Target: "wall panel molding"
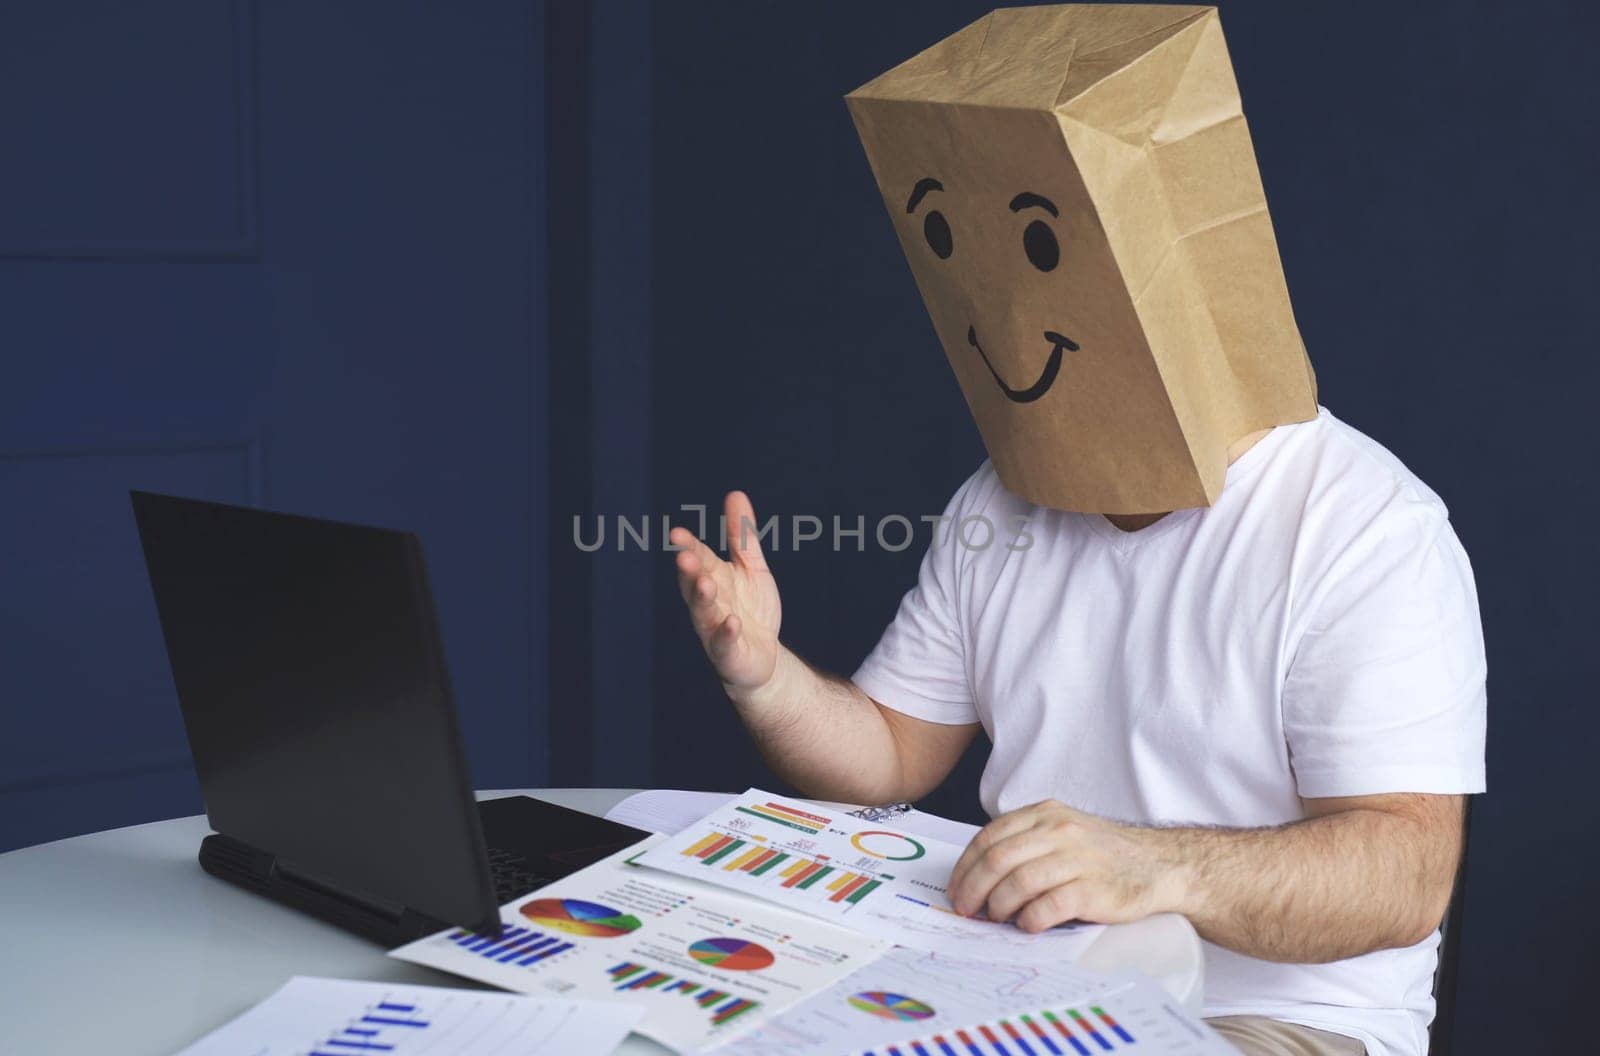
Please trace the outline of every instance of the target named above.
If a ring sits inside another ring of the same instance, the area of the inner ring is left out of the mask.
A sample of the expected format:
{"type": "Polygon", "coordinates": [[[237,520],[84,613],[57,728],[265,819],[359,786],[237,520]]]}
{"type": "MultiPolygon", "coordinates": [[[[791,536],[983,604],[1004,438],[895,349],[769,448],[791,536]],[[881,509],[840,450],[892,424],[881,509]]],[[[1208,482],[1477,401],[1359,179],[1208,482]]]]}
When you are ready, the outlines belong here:
{"type": "Polygon", "coordinates": [[[15,796],[77,796],[79,786],[188,771],[189,757],[128,496],[130,487],[225,502],[257,503],[264,492],[261,445],[256,437],[141,445],[0,451],[0,505],[11,513],[0,525],[0,593],[23,601],[0,611],[0,669],[6,673],[6,707],[0,710],[0,812],[15,796]]]}
{"type": "Polygon", "coordinates": [[[211,453],[236,453],[241,461],[245,491],[244,498],[249,505],[260,506],[266,502],[266,431],[264,427],[254,434],[237,439],[199,439],[153,443],[104,443],[33,449],[0,450],[0,468],[9,463],[87,458],[152,457],[177,456],[211,453]]]}

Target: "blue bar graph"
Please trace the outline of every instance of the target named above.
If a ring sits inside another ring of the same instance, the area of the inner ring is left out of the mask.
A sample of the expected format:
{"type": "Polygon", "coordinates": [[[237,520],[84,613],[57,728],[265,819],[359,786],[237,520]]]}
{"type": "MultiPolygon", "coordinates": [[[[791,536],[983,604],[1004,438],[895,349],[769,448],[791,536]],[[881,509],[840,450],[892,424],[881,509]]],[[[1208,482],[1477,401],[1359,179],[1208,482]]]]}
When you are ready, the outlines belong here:
{"type": "Polygon", "coordinates": [[[500,937],[485,938],[464,930],[453,931],[449,937],[454,943],[466,951],[503,964],[525,967],[573,948],[573,944],[555,936],[518,926],[504,926],[500,937]]]}
{"type": "Polygon", "coordinates": [[[554,956],[574,947],[571,942],[563,942],[558,945],[529,956],[518,963],[525,966],[549,956],[554,956]]]}
{"type": "Polygon", "coordinates": [[[368,1005],[359,1018],[352,1019],[334,1035],[319,1043],[309,1056],[353,1056],[357,1054],[393,1052],[400,1048],[410,1051],[403,1043],[419,1036],[416,1032],[427,1030],[431,1020],[414,1004],[391,1001],[382,1001],[368,1005]]]}
{"type": "Polygon", "coordinates": [[[404,1019],[393,1017],[376,1016],[369,1014],[362,1017],[361,1022],[374,1023],[393,1026],[401,1026],[419,1028],[425,1028],[429,1024],[425,1021],[410,1019],[404,1019]]]}

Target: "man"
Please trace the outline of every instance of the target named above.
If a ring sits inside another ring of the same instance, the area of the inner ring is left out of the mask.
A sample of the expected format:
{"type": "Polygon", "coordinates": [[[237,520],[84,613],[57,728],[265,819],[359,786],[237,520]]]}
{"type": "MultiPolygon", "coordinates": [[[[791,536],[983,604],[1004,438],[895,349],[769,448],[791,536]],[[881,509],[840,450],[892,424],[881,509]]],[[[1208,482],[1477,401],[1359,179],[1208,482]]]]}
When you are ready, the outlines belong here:
{"type": "Polygon", "coordinates": [[[1464,795],[1483,790],[1485,669],[1473,577],[1439,499],[1388,452],[1316,405],[1214,10],[1097,5],[999,11],[851,94],[852,111],[929,309],[992,456],[958,491],[894,621],[852,679],[819,672],[782,646],[780,594],[760,548],[749,498],[728,495],[729,561],[678,528],[676,566],[693,625],[734,706],[772,769],[809,796],[868,804],[918,798],[938,786],[982,727],[994,743],[979,794],[992,819],[961,857],[948,887],[956,908],[1036,931],[1070,920],[1117,923],[1164,911],[1185,914],[1206,941],[1206,1016],[1245,1053],[1424,1053],[1439,927],[1459,857],[1464,795]],[[1010,528],[1013,540],[966,546],[963,524],[1010,528]]]}

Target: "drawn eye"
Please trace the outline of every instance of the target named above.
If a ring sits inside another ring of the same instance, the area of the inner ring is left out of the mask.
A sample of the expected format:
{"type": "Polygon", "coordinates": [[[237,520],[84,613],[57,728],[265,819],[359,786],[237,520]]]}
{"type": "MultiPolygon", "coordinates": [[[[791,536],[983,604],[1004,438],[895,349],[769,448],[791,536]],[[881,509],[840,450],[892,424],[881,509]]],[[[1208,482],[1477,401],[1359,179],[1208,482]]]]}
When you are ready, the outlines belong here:
{"type": "Polygon", "coordinates": [[[923,231],[925,238],[933,252],[941,259],[948,259],[953,251],[953,242],[951,230],[944,216],[936,210],[927,213],[924,220],[923,231]]]}
{"type": "Polygon", "coordinates": [[[1023,234],[1024,250],[1030,262],[1040,271],[1047,272],[1053,269],[1059,261],[1060,252],[1056,238],[1051,228],[1043,220],[1035,220],[1026,227],[1023,234]]]}

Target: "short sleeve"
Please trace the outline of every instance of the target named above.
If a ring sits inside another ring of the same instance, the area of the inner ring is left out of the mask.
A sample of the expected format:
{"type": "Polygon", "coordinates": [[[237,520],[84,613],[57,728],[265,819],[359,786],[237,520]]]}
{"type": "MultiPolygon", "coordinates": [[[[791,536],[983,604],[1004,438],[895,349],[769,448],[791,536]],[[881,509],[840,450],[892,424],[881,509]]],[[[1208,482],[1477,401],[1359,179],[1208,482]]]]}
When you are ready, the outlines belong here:
{"type": "Polygon", "coordinates": [[[1401,793],[1469,794],[1485,789],[1486,666],[1477,598],[1470,565],[1442,510],[1411,508],[1380,518],[1340,555],[1318,583],[1291,660],[1282,699],[1285,731],[1300,795],[1311,798],[1401,793]]]}
{"type": "Polygon", "coordinates": [[[916,585],[903,597],[896,616],[853,677],[853,682],[879,704],[918,719],[949,725],[964,725],[979,722],[968,676],[960,599],[961,560],[966,548],[957,544],[950,529],[969,513],[975,494],[981,492],[985,474],[993,475],[987,464],[953,496],[923,558],[916,585]]]}

